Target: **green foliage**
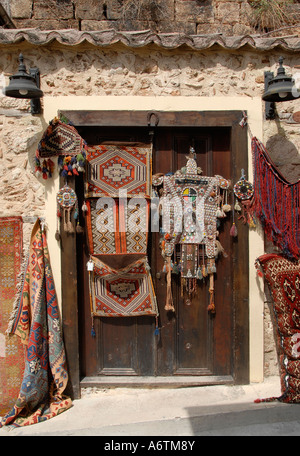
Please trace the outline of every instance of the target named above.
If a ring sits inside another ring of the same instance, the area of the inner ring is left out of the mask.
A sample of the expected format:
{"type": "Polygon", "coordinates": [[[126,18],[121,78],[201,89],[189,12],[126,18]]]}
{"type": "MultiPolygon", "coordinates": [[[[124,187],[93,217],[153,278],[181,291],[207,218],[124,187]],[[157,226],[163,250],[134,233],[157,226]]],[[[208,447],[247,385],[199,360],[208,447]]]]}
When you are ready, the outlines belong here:
{"type": "Polygon", "coordinates": [[[289,25],[293,24],[293,16],[289,12],[289,5],[295,2],[291,0],[248,0],[248,2],[253,9],[252,25],[256,27],[259,31],[265,31],[272,30],[289,25]]]}

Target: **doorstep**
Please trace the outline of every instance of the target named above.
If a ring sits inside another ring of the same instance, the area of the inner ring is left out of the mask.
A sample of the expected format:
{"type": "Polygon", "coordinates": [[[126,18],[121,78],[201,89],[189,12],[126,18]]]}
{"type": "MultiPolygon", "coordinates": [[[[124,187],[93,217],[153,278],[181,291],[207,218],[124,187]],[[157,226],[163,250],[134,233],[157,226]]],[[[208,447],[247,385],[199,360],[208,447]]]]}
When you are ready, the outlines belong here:
{"type": "Polygon", "coordinates": [[[93,387],[100,388],[118,387],[133,388],[176,388],[196,386],[223,385],[235,384],[232,376],[158,376],[157,377],[151,376],[92,376],[90,377],[84,377],[80,382],[80,388],[89,388],[93,387]]]}

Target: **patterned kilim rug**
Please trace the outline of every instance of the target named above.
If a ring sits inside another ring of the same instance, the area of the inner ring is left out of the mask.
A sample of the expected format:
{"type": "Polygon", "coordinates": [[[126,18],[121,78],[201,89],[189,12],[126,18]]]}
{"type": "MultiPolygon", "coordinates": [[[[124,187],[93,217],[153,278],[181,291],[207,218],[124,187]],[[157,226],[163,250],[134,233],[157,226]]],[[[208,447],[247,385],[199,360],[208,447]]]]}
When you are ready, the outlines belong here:
{"type": "Polygon", "coordinates": [[[150,204],[149,200],[138,198],[134,198],[128,201],[128,203],[118,199],[106,198],[94,199],[87,200],[86,204],[88,209],[86,219],[89,250],[90,254],[94,255],[129,254],[147,254],[148,226],[150,204]],[[108,200],[108,206],[104,203],[108,200]]]}
{"type": "Polygon", "coordinates": [[[18,279],[22,260],[22,239],[23,235],[22,228],[22,219],[19,217],[9,217],[5,218],[0,218],[0,416],[5,415],[11,408],[14,404],[21,386],[24,370],[24,348],[18,337],[7,338],[6,332],[13,307],[18,279]]]}
{"type": "Polygon", "coordinates": [[[296,261],[291,261],[280,255],[274,254],[266,254],[257,259],[257,268],[261,267],[265,278],[270,288],[273,300],[273,308],[277,324],[278,344],[280,351],[281,384],[282,396],[278,398],[259,399],[255,402],[263,402],[275,400],[288,403],[300,403],[300,260],[296,261]]]}
{"type": "Polygon", "coordinates": [[[93,272],[90,275],[91,308],[92,316],[109,317],[128,317],[132,316],[151,315],[158,316],[156,300],[153,289],[153,285],[146,258],[138,260],[123,268],[118,270],[110,267],[95,257],[91,257],[94,264],[93,272]]]}
{"type": "Polygon", "coordinates": [[[119,197],[119,190],[126,190],[129,197],[134,196],[151,196],[152,152],[151,147],[140,147],[108,145],[100,145],[87,147],[87,164],[86,187],[85,198],[106,196],[113,197],[119,197]]]}
{"type": "Polygon", "coordinates": [[[15,427],[29,425],[46,420],[57,415],[71,406],[71,399],[63,396],[68,380],[64,348],[61,331],[55,287],[53,280],[49,256],[45,232],[41,228],[39,219],[35,224],[32,231],[28,261],[19,298],[16,302],[16,306],[8,329],[9,333],[18,335],[25,346],[26,355],[24,376],[20,391],[13,407],[0,421],[0,426],[11,425],[15,427]]]}

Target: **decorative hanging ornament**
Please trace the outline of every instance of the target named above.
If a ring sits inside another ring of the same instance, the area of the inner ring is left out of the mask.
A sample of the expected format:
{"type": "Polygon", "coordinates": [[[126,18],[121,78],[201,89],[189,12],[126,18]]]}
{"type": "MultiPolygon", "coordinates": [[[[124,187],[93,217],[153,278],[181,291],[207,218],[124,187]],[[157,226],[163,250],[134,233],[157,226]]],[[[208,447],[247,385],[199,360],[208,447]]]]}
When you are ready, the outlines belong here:
{"type": "Polygon", "coordinates": [[[216,271],[215,260],[219,253],[226,254],[220,243],[217,239],[218,233],[217,227],[218,223],[217,216],[224,218],[231,209],[231,205],[227,201],[227,193],[231,185],[230,181],[218,175],[212,176],[203,176],[201,168],[197,166],[194,148],[191,147],[185,166],[173,173],[168,173],[164,175],[155,175],[152,182],[154,186],[163,186],[162,190],[156,191],[163,197],[161,204],[163,217],[161,229],[162,237],[160,241],[161,252],[164,259],[164,265],[163,270],[166,274],[167,288],[165,310],[175,312],[172,294],[171,274],[180,273],[181,297],[186,296],[190,303],[197,290],[197,280],[205,281],[205,277],[209,278],[210,303],[208,307],[208,312],[215,313],[214,294],[214,275],[216,271]],[[180,257],[179,264],[176,263],[180,257]]]}
{"type": "MultiPolygon", "coordinates": [[[[252,200],[254,193],[254,189],[253,184],[247,181],[245,177],[244,171],[242,168],[242,175],[240,179],[234,186],[234,193],[236,198],[241,202],[242,208],[239,206],[238,201],[235,205],[235,210],[240,212],[241,208],[243,211],[238,218],[243,220],[244,224],[248,223],[250,228],[257,228],[253,217],[251,213],[251,208],[252,200]]],[[[231,236],[236,236],[237,232],[235,228],[235,223],[232,228],[231,236]]]]}
{"type": "MultiPolygon", "coordinates": [[[[74,233],[74,228],[71,219],[71,213],[74,208],[74,219],[78,220],[78,200],[75,191],[66,184],[58,191],[57,196],[57,229],[55,237],[58,241],[60,237],[59,232],[59,220],[61,217],[63,221],[64,231],[68,233],[74,233]]],[[[76,231],[81,233],[82,229],[80,226],[78,221],[77,224],[76,231]]]]}
{"type": "Polygon", "coordinates": [[[254,192],[252,184],[248,181],[246,179],[244,174],[244,170],[242,168],[242,175],[241,177],[234,186],[234,193],[237,198],[241,200],[246,200],[250,199],[253,195],[254,192]]]}

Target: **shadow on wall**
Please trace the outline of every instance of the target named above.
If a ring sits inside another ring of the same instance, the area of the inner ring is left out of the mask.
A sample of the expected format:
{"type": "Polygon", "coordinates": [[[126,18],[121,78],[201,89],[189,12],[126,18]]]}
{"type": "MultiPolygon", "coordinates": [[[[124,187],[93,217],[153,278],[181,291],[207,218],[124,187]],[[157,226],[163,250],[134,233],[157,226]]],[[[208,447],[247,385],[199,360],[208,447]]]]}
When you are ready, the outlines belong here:
{"type": "Polygon", "coordinates": [[[297,182],[300,178],[300,155],[295,145],[284,137],[278,134],[277,134],[268,139],[266,144],[266,148],[274,164],[278,169],[283,176],[288,182],[293,183],[297,182]]]}

